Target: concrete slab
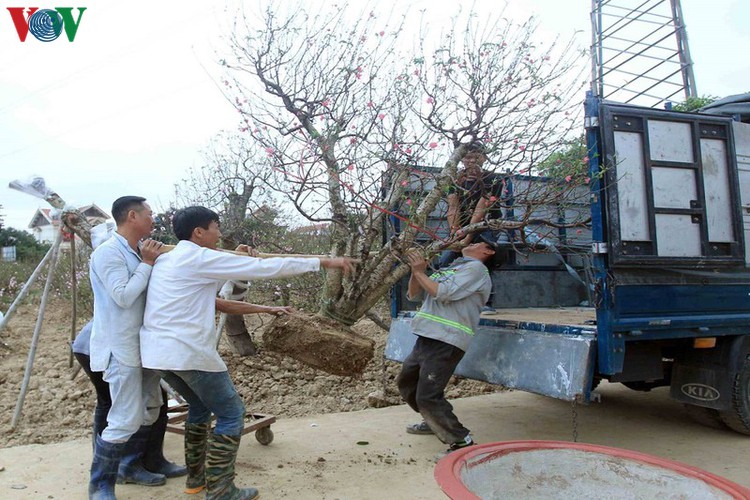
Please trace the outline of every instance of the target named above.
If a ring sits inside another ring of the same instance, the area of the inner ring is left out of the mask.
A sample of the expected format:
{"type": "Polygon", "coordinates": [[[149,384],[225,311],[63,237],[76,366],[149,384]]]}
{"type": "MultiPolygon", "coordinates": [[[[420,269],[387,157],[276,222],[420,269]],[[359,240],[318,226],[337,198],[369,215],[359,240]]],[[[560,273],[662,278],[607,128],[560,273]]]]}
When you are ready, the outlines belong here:
{"type": "MultiPolygon", "coordinates": [[[[258,487],[264,500],[283,498],[306,499],[438,499],[444,497],[433,476],[435,455],[445,447],[432,436],[417,436],[404,433],[404,425],[418,419],[407,406],[394,407],[286,420],[282,414],[272,428],[276,437],[270,446],[261,446],[251,434],[244,438],[237,464],[237,484],[258,487]]],[[[576,407],[578,441],[630,449],[682,462],[722,476],[750,488],[750,438],[730,431],[711,428],[692,422],[680,404],[669,399],[666,388],[655,389],[649,393],[634,392],[618,384],[603,383],[600,388],[602,402],[576,407]]],[[[479,442],[532,439],[573,440],[573,411],[570,403],[521,392],[507,392],[452,401],[457,413],[479,442]]],[[[85,499],[91,448],[88,439],[51,445],[31,445],[0,450],[0,499],[85,499]]],[[[192,498],[182,493],[184,479],[169,479],[167,486],[152,488],[130,485],[117,487],[118,500],[192,498]]],[[[180,436],[168,434],[165,446],[167,457],[182,457],[182,444],[180,436]]]]}

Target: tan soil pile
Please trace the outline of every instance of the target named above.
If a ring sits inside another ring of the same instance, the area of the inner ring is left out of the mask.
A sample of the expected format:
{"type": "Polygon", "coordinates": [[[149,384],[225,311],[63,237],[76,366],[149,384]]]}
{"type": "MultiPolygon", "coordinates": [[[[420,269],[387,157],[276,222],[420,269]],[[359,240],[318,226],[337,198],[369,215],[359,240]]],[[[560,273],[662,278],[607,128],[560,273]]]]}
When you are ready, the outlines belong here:
{"type": "MultiPolygon", "coordinates": [[[[22,418],[15,432],[9,430],[12,415],[18,397],[39,303],[23,305],[0,336],[0,447],[37,443],[49,443],[89,437],[95,397],[92,386],[82,371],[71,381],[71,376],[75,368],[68,367],[71,305],[65,302],[52,301],[48,306],[22,418]]],[[[394,382],[401,364],[383,360],[386,333],[368,320],[362,320],[352,327],[356,333],[374,342],[374,355],[358,378],[332,375],[265,349],[262,338],[256,338],[260,348],[259,356],[240,357],[233,354],[229,346],[223,340],[220,348],[234,381],[250,412],[270,414],[281,418],[360,410],[372,406],[401,403],[394,382]],[[372,397],[373,393],[380,393],[378,398],[372,397]]],[[[497,386],[469,380],[455,381],[448,386],[448,398],[458,398],[503,390],[497,386]]],[[[261,318],[247,315],[248,328],[252,331],[261,318]]],[[[89,318],[81,318],[81,326],[89,318]]]]}

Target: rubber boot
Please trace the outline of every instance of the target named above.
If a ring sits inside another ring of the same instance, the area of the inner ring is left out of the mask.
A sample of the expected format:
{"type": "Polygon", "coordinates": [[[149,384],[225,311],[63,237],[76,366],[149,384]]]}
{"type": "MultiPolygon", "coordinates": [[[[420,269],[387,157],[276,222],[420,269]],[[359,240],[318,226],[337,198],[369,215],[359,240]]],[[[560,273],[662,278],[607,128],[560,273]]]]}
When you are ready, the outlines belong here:
{"type": "Polygon", "coordinates": [[[116,500],[114,491],[119,463],[125,447],[125,443],[112,443],[102,440],[101,435],[95,435],[95,443],[94,454],[90,474],[90,480],[88,490],[89,500],[116,500]]]}
{"type": "Polygon", "coordinates": [[[199,424],[186,424],[184,439],[185,458],[188,474],[186,481],[186,486],[185,493],[192,494],[198,493],[204,490],[206,482],[205,472],[206,458],[206,453],[208,445],[208,435],[210,427],[210,423],[201,423],[199,424]]]}
{"type": "Polygon", "coordinates": [[[212,434],[209,443],[206,462],[206,500],[249,500],[259,498],[259,491],[255,488],[247,488],[239,489],[234,485],[235,463],[240,441],[241,435],[236,436],[212,434]]]}
{"type": "Polygon", "coordinates": [[[123,484],[132,483],[147,486],[159,486],[166,484],[166,477],[161,474],[155,474],[146,470],[143,465],[142,459],[149,434],[151,430],[151,426],[141,426],[137,432],[130,437],[126,444],[119,466],[117,477],[117,484],[123,484]]]}
{"type": "Polygon", "coordinates": [[[96,437],[101,435],[103,431],[107,426],[107,419],[109,408],[103,408],[96,406],[94,412],[93,420],[92,439],[92,446],[95,451],[96,443],[96,437]]]}
{"type": "Polygon", "coordinates": [[[146,442],[143,458],[143,464],[145,469],[153,473],[164,475],[167,478],[171,478],[183,476],[187,474],[187,468],[168,461],[163,454],[163,445],[168,419],[166,402],[161,408],[158,419],[152,426],[146,442]]]}

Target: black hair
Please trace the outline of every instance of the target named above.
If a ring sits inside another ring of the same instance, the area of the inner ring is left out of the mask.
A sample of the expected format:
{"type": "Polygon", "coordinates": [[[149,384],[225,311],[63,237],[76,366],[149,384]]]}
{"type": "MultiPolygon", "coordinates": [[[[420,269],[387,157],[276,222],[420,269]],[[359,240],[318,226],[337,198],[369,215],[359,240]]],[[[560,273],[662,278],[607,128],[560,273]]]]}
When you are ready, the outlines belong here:
{"type": "Polygon", "coordinates": [[[137,196],[124,196],[114,200],[111,211],[115,224],[120,225],[124,223],[130,210],[139,210],[144,208],[142,203],[146,201],[146,198],[137,196]]]}
{"type": "Polygon", "coordinates": [[[176,211],[173,217],[173,229],[175,234],[179,240],[189,240],[193,233],[194,229],[199,227],[207,230],[211,222],[219,223],[219,217],[217,213],[205,207],[199,206],[191,206],[176,211]]]}

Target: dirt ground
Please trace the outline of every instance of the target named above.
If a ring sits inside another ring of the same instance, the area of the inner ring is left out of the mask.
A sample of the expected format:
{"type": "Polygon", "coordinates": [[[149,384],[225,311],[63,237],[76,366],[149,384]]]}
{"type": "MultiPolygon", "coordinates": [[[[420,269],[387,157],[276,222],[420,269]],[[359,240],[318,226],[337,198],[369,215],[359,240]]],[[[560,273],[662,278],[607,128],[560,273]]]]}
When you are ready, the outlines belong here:
{"type": "MultiPolygon", "coordinates": [[[[90,436],[90,426],[95,399],[93,389],[84,372],[79,370],[76,377],[71,379],[77,368],[76,360],[70,368],[68,343],[71,329],[71,305],[60,300],[48,303],[36,353],[28,392],[24,403],[22,417],[15,431],[10,430],[13,412],[17,403],[38,310],[36,303],[21,306],[4,331],[0,332],[0,447],[28,444],[48,444],[90,436]]],[[[383,360],[386,333],[367,319],[354,325],[355,331],[375,341],[375,355],[359,378],[335,376],[310,367],[262,348],[262,334],[258,338],[260,355],[252,357],[240,357],[233,354],[228,344],[223,341],[219,349],[250,412],[270,414],[285,418],[361,410],[370,407],[368,395],[386,390],[386,399],[393,404],[400,404],[394,383],[400,364],[383,360]]],[[[497,386],[469,380],[456,381],[449,386],[448,396],[454,399],[503,390],[497,386]]],[[[245,320],[250,323],[269,319],[248,315],[245,320]]],[[[81,325],[88,319],[83,317],[81,325]]]]}

